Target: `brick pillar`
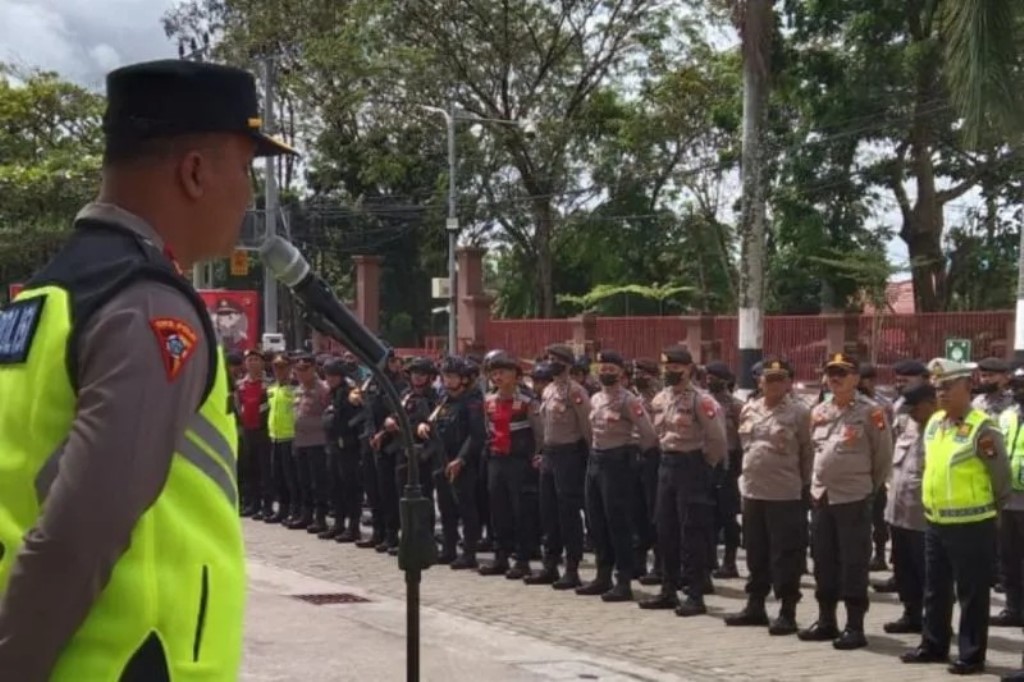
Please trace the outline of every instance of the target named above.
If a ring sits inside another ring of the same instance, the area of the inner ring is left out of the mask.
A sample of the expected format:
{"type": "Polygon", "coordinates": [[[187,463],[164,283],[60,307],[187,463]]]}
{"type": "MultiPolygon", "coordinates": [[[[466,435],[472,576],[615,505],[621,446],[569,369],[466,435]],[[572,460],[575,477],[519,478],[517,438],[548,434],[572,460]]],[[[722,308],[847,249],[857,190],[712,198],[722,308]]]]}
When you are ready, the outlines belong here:
{"type": "Polygon", "coordinates": [[[586,355],[593,359],[600,350],[601,345],[597,335],[597,316],[591,313],[585,313],[572,319],[572,335],[571,343],[576,353],[586,355]]]}
{"type": "Polygon", "coordinates": [[[456,252],[457,264],[458,303],[457,324],[458,352],[480,351],[486,349],[487,328],[491,317],[491,308],[494,298],[484,292],[484,278],[483,259],[487,249],[471,246],[458,248],[456,252]]]}
{"type": "Polygon", "coordinates": [[[369,330],[375,333],[379,332],[380,318],[380,291],[381,257],[373,255],[357,255],[352,258],[356,268],[356,315],[369,330]]]}
{"type": "Polygon", "coordinates": [[[690,351],[695,363],[702,365],[721,358],[721,341],[715,338],[715,315],[706,313],[696,316],[683,317],[686,331],[686,338],[682,344],[690,351]]]}
{"type": "Polygon", "coordinates": [[[826,354],[830,355],[839,352],[843,352],[856,355],[862,351],[859,335],[860,315],[856,313],[849,312],[841,314],[825,316],[826,328],[826,354]]]}

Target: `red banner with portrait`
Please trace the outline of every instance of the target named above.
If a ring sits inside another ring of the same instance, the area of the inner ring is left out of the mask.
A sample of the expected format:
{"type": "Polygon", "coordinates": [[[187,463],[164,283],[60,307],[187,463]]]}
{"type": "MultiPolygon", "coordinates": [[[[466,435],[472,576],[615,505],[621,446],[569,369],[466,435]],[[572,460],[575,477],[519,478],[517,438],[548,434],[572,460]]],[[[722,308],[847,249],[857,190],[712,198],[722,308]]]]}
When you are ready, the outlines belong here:
{"type": "Polygon", "coordinates": [[[261,342],[260,333],[260,295],[254,291],[214,290],[202,290],[198,292],[206,304],[214,326],[226,351],[242,351],[259,347],[261,342]]]}
{"type": "Polygon", "coordinates": [[[16,296],[24,289],[24,283],[13,283],[8,286],[9,300],[13,301],[16,296]]]}

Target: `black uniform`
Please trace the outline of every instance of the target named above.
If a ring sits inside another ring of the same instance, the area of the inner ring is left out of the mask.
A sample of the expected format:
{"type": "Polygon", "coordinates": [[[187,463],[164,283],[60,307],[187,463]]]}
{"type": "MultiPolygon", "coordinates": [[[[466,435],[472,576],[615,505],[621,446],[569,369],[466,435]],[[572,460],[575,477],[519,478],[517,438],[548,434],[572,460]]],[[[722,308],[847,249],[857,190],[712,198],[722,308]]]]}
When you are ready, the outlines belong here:
{"type": "Polygon", "coordinates": [[[329,473],[328,480],[331,503],[335,516],[335,522],[327,536],[336,538],[340,542],[353,542],[359,539],[360,532],[359,528],[363,496],[360,469],[360,434],[358,430],[361,409],[350,402],[349,395],[356,385],[350,378],[344,377],[342,383],[331,391],[331,404],[326,422],[328,441],[327,445],[329,473]]]}
{"type": "MultiPolygon", "coordinates": [[[[380,450],[376,453],[375,462],[381,514],[381,523],[384,535],[381,542],[376,548],[379,553],[398,548],[399,515],[399,493],[401,489],[396,483],[396,458],[401,448],[400,441],[390,435],[386,435],[381,442],[380,450]]],[[[379,433],[390,411],[379,387],[371,396],[371,409],[374,435],[379,433]]],[[[400,394],[406,390],[408,383],[401,374],[389,377],[400,394]]]]}
{"type": "Polygon", "coordinates": [[[433,423],[441,449],[434,474],[444,538],[442,560],[454,560],[458,541],[458,526],[461,518],[463,526],[463,546],[465,559],[459,565],[474,563],[481,530],[476,495],[480,455],[486,436],[481,400],[475,394],[464,392],[457,397],[445,396],[433,416],[433,423]],[[447,465],[456,460],[462,461],[462,469],[451,482],[446,472],[447,465]]]}

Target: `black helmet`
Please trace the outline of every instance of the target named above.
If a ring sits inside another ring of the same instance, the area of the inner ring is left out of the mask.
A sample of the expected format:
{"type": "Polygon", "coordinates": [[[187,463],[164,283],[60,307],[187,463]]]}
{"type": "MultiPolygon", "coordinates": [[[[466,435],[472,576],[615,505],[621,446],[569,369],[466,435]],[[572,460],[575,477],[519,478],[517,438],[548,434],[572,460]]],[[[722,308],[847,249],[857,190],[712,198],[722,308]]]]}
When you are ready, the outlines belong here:
{"type": "Polygon", "coordinates": [[[469,365],[461,358],[456,356],[449,356],[441,363],[440,370],[440,374],[454,374],[464,378],[471,377],[469,365]]]}
{"type": "Polygon", "coordinates": [[[535,380],[546,381],[553,381],[555,377],[551,364],[546,361],[542,361],[535,364],[530,374],[531,378],[535,380]]]}
{"type": "Polygon", "coordinates": [[[409,372],[418,372],[430,375],[437,374],[437,369],[435,365],[430,359],[423,357],[416,357],[411,360],[405,370],[409,372]]]}
{"type": "Polygon", "coordinates": [[[486,367],[488,371],[496,369],[506,369],[519,370],[519,364],[513,358],[503,351],[492,351],[485,360],[487,361],[486,367]]]}
{"type": "Polygon", "coordinates": [[[589,373],[590,371],[591,361],[589,357],[585,355],[579,355],[575,360],[571,369],[576,371],[580,371],[584,373],[589,373]]]}
{"type": "Polygon", "coordinates": [[[487,352],[483,359],[483,363],[482,363],[484,371],[489,371],[491,368],[491,363],[494,358],[505,356],[507,355],[504,350],[496,349],[487,352]]]}

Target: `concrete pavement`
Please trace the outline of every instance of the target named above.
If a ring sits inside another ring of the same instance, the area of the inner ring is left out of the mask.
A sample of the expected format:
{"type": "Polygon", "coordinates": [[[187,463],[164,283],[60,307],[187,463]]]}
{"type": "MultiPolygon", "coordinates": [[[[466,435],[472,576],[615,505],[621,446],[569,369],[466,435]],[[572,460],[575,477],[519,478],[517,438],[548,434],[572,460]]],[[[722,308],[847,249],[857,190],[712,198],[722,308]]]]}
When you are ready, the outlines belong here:
{"type": "MultiPolygon", "coordinates": [[[[426,571],[423,582],[424,624],[423,680],[490,680],[595,679],[777,681],[950,680],[944,666],[905,666],[896,659],[901,652],[917,644],[918,635],[885,635],[881,625],[900,616],[901,609],[894,595],[873,595],[866,626],[870,647],[855,652],[837,652],[828,644],[803,643],[793,637],[770,637],[763,628],[727,628],[721,621],[723,614],[739,610],[744,603],[743,580],[716,581],[717,594],[707,598],[710,615],[682,620],[670,612],[641,611],[635,604],[612,604],[494,577],[488,578],[439,566],[426,571]],[[597,669],[577,669],[584,663],[597,669]]],[[[244,680],[404,680],[404,579],[393,557],[315,539],[307,534],[245,520],[252,583],[244,680]],[[346,592],[371,598],[372,602],[315,607],[286,596],[302,591],[310,593],[346,592]]],[[[1019,665],[1024,639],[1018,629],[991,629],[988,680],[1019,665]]],[[[806,627],[816,616],[812,579],[805,575],[797,622],[806,627]]],[[[1002,595],[993,595],[993,613],[1003,606],[1002,595]]],[[[653,593],[651,588],[637,589],[637,597],[653,593]]],[[[592,575],[592,566],[585,565],[584,578],[592,575]]]]}

